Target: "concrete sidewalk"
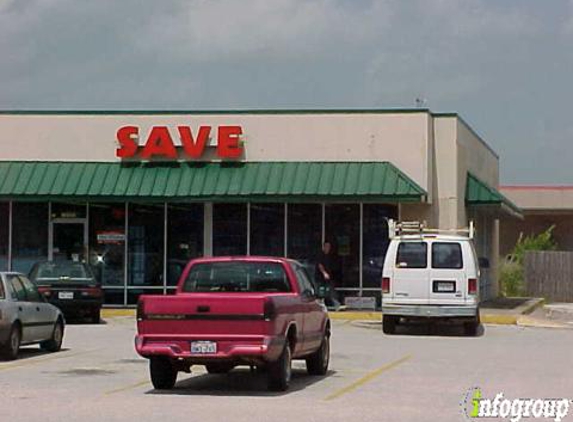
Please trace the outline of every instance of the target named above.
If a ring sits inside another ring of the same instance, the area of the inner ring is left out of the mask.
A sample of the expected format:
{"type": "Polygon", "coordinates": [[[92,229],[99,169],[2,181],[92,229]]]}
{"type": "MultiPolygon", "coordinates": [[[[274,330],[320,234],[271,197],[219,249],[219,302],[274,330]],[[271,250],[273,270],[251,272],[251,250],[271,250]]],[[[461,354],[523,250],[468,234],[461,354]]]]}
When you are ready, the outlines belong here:
{"type": "MultiPolygon", "coordinates": [[[[544,304],[543,299],[535,298],[501,298],[485,302],[481,305],[481,323],[490,324],[516,325],[562,328],[556,324],[528,315],[544,304]]],[[[345,310],[347,311],[329,312],[330,318],[334,320],[363,321],[381,321],[383,314],[379,311],[361,311],[345,310]]],[[[106,318],[121,316],[128,316],[135,317],[135,309],[131,308],[103,308],[101,317],[106,318]]]]}

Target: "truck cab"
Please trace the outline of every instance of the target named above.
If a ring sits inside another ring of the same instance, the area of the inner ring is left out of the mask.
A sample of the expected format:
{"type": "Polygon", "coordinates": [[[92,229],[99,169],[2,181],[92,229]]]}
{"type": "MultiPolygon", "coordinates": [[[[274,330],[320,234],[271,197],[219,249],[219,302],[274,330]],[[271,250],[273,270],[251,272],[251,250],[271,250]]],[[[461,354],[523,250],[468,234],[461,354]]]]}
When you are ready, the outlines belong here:
{"type": "Polygon", "coordinates": [[[383,330],[386,334],[393,334],[397,324],[403,321],[419,319],[434,320],[456,320],[464,324],[464,329],[467,335],[476,335],[480,323],[479,314],[479,266],[472,239],[474,233],[473,224],[467,229],[445,230],[428,229],[418,222],[391,223],[389,223],[391,240],[384,263],[382,278],[382,296],[383,330]]]}

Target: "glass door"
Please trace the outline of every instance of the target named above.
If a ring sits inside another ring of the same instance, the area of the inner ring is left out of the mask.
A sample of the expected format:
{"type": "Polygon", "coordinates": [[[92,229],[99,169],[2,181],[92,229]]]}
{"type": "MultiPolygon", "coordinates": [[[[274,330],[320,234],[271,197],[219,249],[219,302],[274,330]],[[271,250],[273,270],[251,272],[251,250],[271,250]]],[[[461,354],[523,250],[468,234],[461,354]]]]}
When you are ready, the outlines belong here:
{"type": "Polygon", "coordinates": [[[51,221],[49,256],[49,261],[69,260],[79,262],[84,262],[86,258],[87,246],[87,227],[85,219],[55,219],[51,221]]]}

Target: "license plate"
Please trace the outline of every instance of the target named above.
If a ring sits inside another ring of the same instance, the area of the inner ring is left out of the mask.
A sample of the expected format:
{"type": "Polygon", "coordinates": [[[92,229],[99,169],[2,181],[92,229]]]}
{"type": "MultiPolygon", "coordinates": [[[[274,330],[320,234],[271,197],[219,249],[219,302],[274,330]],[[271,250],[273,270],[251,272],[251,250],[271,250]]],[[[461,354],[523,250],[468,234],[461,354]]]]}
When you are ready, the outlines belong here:
{"type": "Polygon", "coordinates": [[[455,282],[435,282],[434,285],[434,292],[443,293],[454,293],[455,291],[455,282]]]}
{"type": "Polygon", "coordinates": [[[74,295],[73,292],[59,292],[58,294],[58,298],[61,299],[73,299],[74,295]]]}
{"type": "Polygon", "coordinates": [[[217,346],[216,342],[208,341],[194,341],[192,342],[191,343],[191,353],[194,354],[213,354],[217,353],[217,346]]]}

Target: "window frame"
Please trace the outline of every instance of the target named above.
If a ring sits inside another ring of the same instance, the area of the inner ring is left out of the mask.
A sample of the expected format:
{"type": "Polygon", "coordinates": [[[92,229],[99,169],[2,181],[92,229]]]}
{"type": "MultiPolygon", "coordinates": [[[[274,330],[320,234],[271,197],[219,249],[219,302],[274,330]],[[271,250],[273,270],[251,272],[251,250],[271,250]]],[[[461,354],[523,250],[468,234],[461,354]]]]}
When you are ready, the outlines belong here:
{"type": "Polygon", "coordinates": [[[28,302],[32,302],[37,303],[43,302],[43,296],[39,292],[35,284],[25,277],[23,276],[17,276],[23,286],[25,291],[28,302]],[[30,295],[35,295],[31,297],[30,295]]]}
{"type": "MultiPolygon", "coordinates": [[[[249,294],[254,293],[261,293],[266,291],[254,290],[250,287],[250,281],[247,280],[249,288],[248,290],[197,290],[196,282],[192,281],[191,276],[194,272],[194,270],[203,271],[208,271],[213,274],[214,267],[220,265],[237,264],[241,261],[223,261],[219,262],[213,262],[197,263],[191,267],[181,288],[181,292],[186,294],[201,293],[245,293],[249,294]],[[212,268],[202,269],[198,267],[210,267],[212,268]]],[[[268,293],[274,293],[289,294],[294,292],[293,288],[289,281],[288,273],[284,265],[278,262],[253,262],[243,261],[244,264],[249,265],[269,265],[276,266],[282,273],[287,290],[283,291],[279,290],[270,292],[268,293]]],[[[242,284],[236,283],[238,287],[242,284]]],[[[247,278],[251,275],[247,273],[247,278]]],[[[214,278],[211,274],[210,278],[214,278]]]]}
{"type": "Polygon", "coordinates": [[[10,295],[13,301],[18,302],[27,302],[27,292],[19,277],[15,274],[7,275],[7,285],[10,290],[10,295]],[[15,287],[16,282],[20,286],[23,293],[23,299],[18,296],[18,292],[15,287]]]}
{"type": "Polygon", "coordinates": [[[309,276],[306,270],[302,265],[298,264],[290,264],[295,274],[300,293],[302,295],[305,291],[309,291],[313,293],[313,295],[316,294],[316,289],[309,276]]]}
{"type": "Polygon", "coordinates": [[[433,241],[431,249],[431,268],[438,270],[462,270],[464,267],[463,251],[462,246],[460,242],[450,241],[433,241]],[[435,246],[442,246],[445,245],[456,245],[459,252],[459,266],[454,267],[450,266],[436,266],[434,256],[435,256],[434,249],[435,246]]]}
{"type": "Polygon", "coordinates": [[[395,267],[398,269],[428,269],[428,242],[424,240],[418,241],[419,240],[411,241],[405,241],[403,240],[399,242],[396,250],[395,267]],[[411,244],[416,244],[424,246],[424,266],[401,266],[400,263],[406,261],[400,260],[400,256],[402,245],[408,245],[411,244]]]}

